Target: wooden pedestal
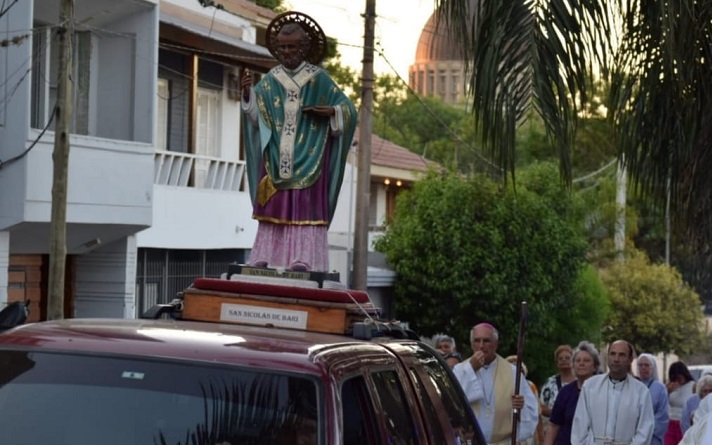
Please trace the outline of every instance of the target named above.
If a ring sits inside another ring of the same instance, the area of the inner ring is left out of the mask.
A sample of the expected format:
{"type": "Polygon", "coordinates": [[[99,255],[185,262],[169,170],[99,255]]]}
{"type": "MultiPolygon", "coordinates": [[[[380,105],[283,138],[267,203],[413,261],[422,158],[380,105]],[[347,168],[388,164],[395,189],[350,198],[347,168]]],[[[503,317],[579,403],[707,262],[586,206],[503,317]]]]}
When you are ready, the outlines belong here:
{"type": "Polygon", "coordinates": [[[357,321],[362,321],[370,316],[376,317],[378,310],[371,303],[361,304],[338,303],[280,297],[223,292],[190,288],[185,290],[184,295],[183,319],[226,323],[243,324],[304,330],[317,332],[343,334],[351,331],[352,324],[357,321]]]}

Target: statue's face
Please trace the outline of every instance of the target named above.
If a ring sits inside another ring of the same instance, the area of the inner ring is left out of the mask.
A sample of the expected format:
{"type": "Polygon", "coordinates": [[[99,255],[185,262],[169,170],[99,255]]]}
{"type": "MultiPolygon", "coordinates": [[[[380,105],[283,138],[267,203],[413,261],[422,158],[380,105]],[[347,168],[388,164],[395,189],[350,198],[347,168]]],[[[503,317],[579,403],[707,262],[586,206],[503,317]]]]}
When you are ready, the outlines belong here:
{"type": "Polygon", "coordinates": [[[280,32],[277,36],[277,53],[282,64],[282,65],[288,69],[296,69],[305,59],[304,45],[303,44],[304,34],[299,32],[294,32],[287,34],[280,32]]]}

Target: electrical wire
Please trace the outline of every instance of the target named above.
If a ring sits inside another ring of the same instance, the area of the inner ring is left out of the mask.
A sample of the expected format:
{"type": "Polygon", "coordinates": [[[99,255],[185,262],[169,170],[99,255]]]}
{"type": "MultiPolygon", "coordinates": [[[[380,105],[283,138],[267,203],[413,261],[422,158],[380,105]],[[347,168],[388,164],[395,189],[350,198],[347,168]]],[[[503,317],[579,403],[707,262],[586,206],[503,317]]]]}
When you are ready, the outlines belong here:
{"type": "Polygon", "coordinates": [[[0,18],[4,16],[5,14],[9,12],[9,11],[13,6],[19,2],[19,0],[13,0],[5,9],[5,0],[3,0],[3,4],[1,9],[0,7],[0,18]]]}
{"type": "Polygon", "coordinates": [[[55,105],[48,121],[45,126],[35,140],[21,153],[5,161],[0,160],[0,170],[8,165],[13,163],[26,156],[36,145],[40,141],[47,130],[48,130],[52,123],[56,112],[56,102],[55,105]]]}

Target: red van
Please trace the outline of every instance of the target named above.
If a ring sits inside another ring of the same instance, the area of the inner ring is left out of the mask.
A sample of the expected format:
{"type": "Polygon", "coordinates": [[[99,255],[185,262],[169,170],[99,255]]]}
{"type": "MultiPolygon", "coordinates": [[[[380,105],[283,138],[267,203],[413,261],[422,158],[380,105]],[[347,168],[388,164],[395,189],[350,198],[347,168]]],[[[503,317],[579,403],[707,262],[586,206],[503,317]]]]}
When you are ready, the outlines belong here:
{"type": "Polygon", "coordinates": [[[128,444],[205,445],[268,445],[272,444],[347,445],[486,445],[473,413],[449,368],[432,348],[416,340],[386,336],[362,341],[343,335],[325,334],[284,328],[173,320],[72,319],[24,325],[0,334],[0,442],[4,445],[124,445],[128,444]]]}

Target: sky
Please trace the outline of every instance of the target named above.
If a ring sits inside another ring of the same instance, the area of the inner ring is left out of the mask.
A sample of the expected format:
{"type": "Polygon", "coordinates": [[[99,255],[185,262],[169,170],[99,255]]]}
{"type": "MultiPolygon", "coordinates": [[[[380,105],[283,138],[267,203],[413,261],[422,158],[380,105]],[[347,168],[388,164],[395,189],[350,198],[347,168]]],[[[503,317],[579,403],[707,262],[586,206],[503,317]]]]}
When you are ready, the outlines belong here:
{"type": "MultiPolygon", "coordinates": [[[[408,68],[414,61],[417,44],[422,30],[434,9],[434,0],[376,0],[376,15],[375,36],[376,48],[381,50],[386,58],[374,54],[374,70],[376,74],[398,74],[407,82],[408,76],[408,68]]],[[[285,6],[290,6],[290,9],[304,13],[316,20],[328,36],[336,39],[340,44],[338,48],[343,63],[360,73],[362,69],[364,22],[362,15],[365,10],[366,0],[285,0],[285,6]]]]}

